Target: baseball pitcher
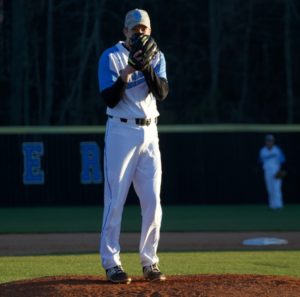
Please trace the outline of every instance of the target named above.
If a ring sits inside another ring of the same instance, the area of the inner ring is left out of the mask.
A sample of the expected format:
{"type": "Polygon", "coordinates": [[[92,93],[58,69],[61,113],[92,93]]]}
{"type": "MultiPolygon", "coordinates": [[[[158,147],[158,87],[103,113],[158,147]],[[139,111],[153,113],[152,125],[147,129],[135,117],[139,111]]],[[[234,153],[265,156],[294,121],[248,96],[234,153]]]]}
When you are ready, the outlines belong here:
{"type": "Polygon", "coordinates": [[[104,208],[100,247],[102,262],[108,280],[114,283],[130,283],[131,279],[121,266],[119,240],[122,214],[124,205],[130,185],[133,184],[140,201],[142,216],[142,226],[139,250],[143,274],[146,279],[152,281],[162,281],[166,279],[158,267],[157,247],[159,242],[162,213],[160,198],[161,179],[162,173],[157,124],[159,114],[156,103],[165,99],[168,93],[168,85],[165,58],[151,34],[151,27],[149,15],[146,11],[139,9],[133,9],[126,14],[123,32],[125,36],[125,41],[120,41],[102,53],[99,63],[98,75],[101,94],[107,106],[107,114],[108,118],[106,127],[104,161],[105,182],[104,199],[104,208]]]}

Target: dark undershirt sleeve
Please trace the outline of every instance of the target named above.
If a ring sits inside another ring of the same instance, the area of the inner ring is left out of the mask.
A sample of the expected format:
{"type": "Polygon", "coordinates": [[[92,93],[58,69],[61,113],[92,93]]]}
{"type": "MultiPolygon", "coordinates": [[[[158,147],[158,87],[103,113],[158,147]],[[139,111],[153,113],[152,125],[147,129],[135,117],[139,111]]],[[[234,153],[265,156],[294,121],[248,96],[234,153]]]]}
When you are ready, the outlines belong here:
{"type": "Polygon", "coordinates": [[[158,101],[162,101],[167,97],[169,89],[168,85],[168,81],[164,78],[159,77],[155,72],[153,68],[149,65],[148,65],[144,71],[143,69],[143,73],[147,84],[149,88],[150,92],[152,92],[158,101]]]}
{"type": "Polygon", "coordinates": [[[122,98],[125,91],[126,87],[127,84],[120,78],[122,77],[118,77],[118,78],[114,84],[112,86],[101,91],[101,94],[106,104],[109,108],[113,108],[119,103],[122,98]]]}

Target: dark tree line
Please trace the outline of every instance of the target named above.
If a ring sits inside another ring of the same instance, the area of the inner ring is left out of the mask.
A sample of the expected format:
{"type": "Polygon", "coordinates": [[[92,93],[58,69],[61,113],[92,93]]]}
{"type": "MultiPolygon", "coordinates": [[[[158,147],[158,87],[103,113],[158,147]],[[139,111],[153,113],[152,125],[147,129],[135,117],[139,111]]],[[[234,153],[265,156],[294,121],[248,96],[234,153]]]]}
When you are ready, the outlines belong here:
{"type": "Polygon", "coordinates": [[[161,122],[170,123],[300,123],[300,86],[298,82],[300,75],[300,3],[295,0],[220,0],[194,1],[172,0],[163,1],[155,0],[141,1],[123,0],[0,0],[0,125],[76,125],[103,124],[105,120],[105,107],[98,91],[97,70],[98,59],[102,51],[123,38],[122,30],[125,13],[130,9],[138,7],[148,10],[152,21],[153,35],[166,56],[170,93],[167,100],[159,106],[162,115],[161,122]]]}

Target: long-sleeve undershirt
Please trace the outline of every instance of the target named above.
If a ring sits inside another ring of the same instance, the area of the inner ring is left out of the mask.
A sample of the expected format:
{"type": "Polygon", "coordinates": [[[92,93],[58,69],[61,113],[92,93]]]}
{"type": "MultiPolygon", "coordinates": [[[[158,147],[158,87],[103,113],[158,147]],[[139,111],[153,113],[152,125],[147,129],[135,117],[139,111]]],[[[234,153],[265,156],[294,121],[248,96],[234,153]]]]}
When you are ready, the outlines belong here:
{"type": "MultiPolygon", "coordinates": [[[[150,92],[152,92],[155,97],[158,101],[163,101],[168,94],[169,89],[167,80],[158,76],[150,65],[149,65],[142,71],[144,76],[150,92]]],[[[101,94],[106,104],[110,108],[114,108],[121,100],[125,91],[127,83],[124,82],[119,76],[115,83],[110,87],[103,90],[101,94]]]]}

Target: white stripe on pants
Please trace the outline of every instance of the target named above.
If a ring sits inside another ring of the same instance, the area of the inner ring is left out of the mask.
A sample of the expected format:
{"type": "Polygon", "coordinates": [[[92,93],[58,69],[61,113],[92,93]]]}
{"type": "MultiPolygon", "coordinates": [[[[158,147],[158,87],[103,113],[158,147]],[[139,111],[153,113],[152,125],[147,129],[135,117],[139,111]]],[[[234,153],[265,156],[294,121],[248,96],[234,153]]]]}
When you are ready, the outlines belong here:
{"type": "Polygon", "coordinates": [[[108,269],[117,265],[121,265],[120,256],[120,248],[119,241],[122,215],[129,188],[132,182],[139,198],[142,212],[142,226],[140,244],[140,254],[142,266],[158,263],[157,250],[159,239],[162,214],[160,199],[161,175],[162,175],[158,136],[156,124],[153,123],[149,126],[138,126],[134,124],[125,123],[121,122],[117,119],[109,119],[107,124],[105,144],[104,169],[105,175],[104,205],[103,222],[101,235],[100,250],[103,268],[108,269]]]}

